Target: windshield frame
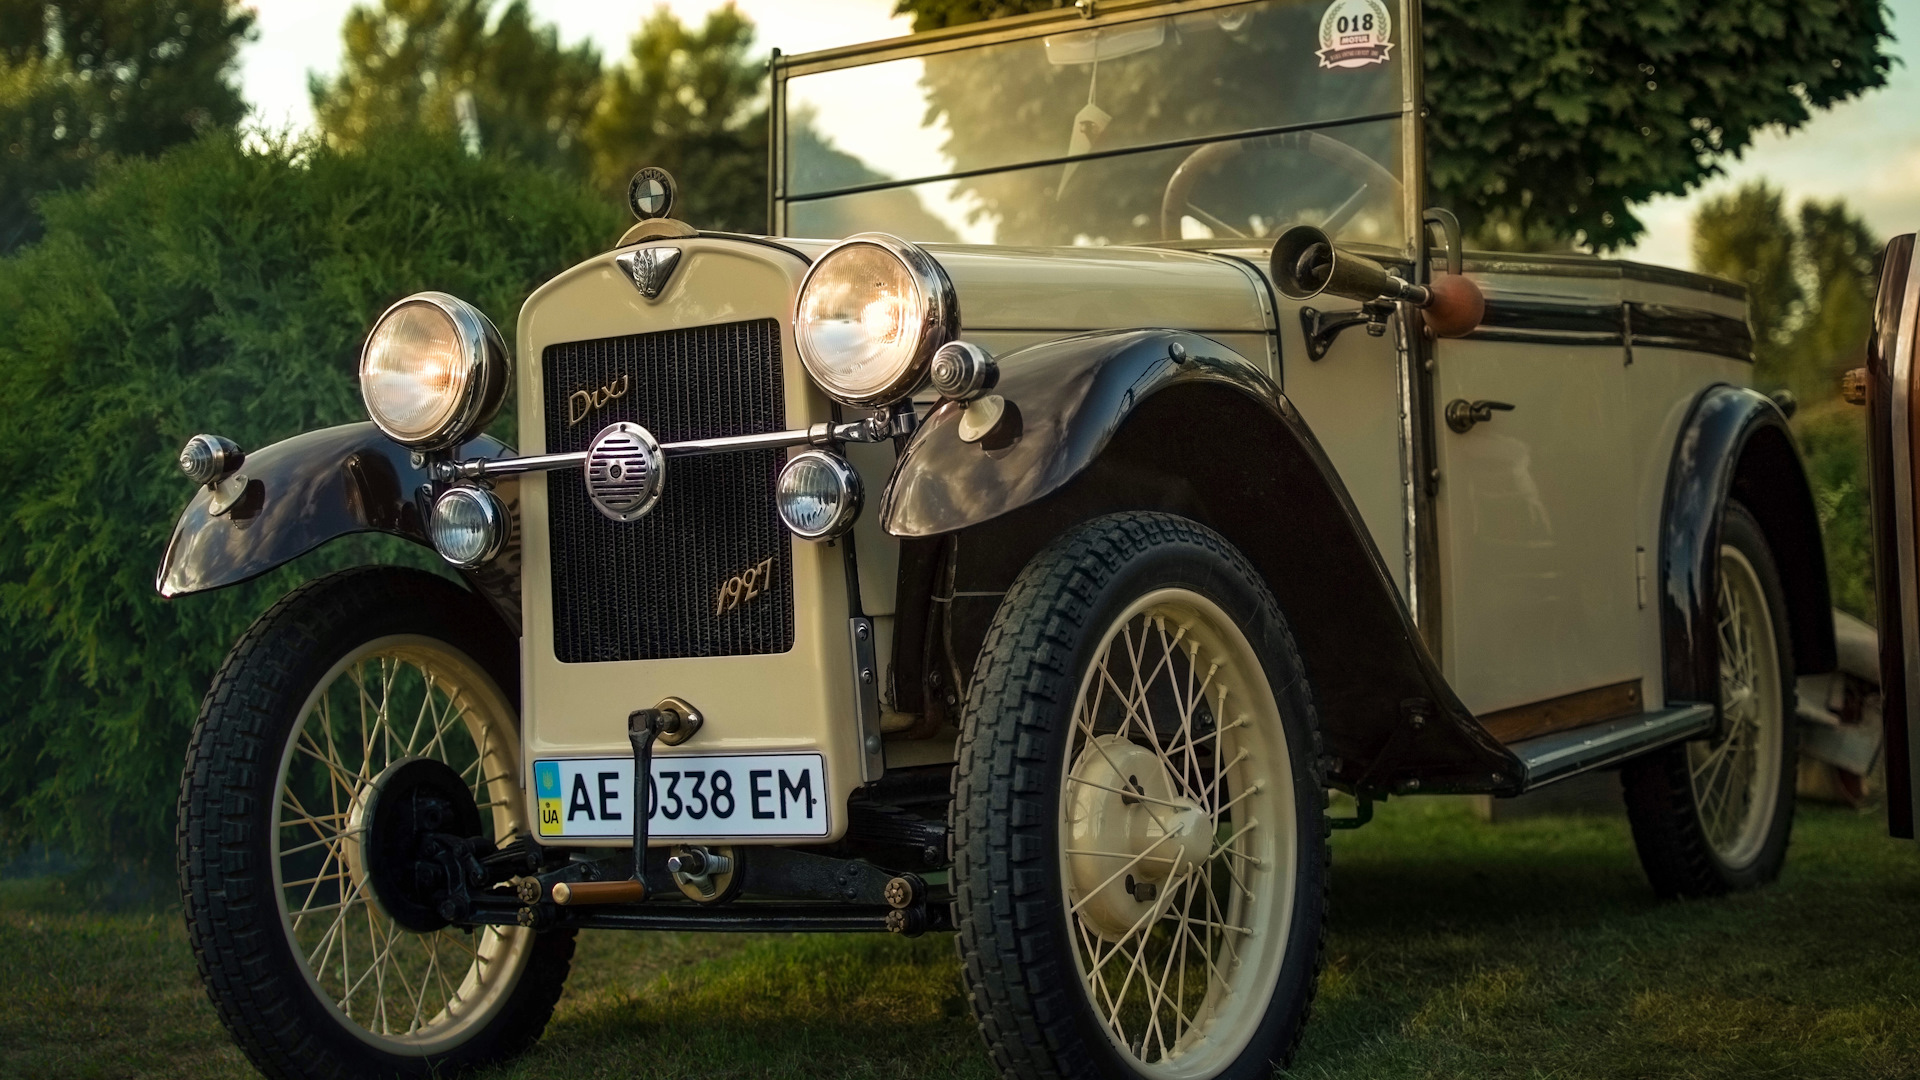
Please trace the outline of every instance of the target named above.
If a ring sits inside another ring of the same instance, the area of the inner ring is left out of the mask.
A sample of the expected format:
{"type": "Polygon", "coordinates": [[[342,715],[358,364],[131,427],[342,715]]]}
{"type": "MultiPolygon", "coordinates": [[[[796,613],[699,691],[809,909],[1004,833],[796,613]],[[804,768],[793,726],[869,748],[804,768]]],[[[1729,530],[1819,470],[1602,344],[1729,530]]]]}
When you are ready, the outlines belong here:
{"type": "MultiPolygon", "coordinates": [[[[789,56],[774,50],[771,61],[769,124],[768,220],[770,235],[788,236],[787,81],[796,77],[1074,31],[1120,26],[1134,22],[1244,5],[1258,0],[1112,0],[1086,5],[1099,13],[1089,18],[1077,7],[1068,6],[916,34],[789,56]]],[[[1395,119],[1400,120],[1404,234],[1400,246],[1406,258],[1419,263],[1426,195],[1420,0],[1386,0],[1400,20],[1397,45],[1402,93],[1398,109],[1331,122],[1303,122],[1264,130],[1260,134],[1329,129],[1364,120],[1395,119]]],[[[999,167],[986,170],[964,170],[938,177],[883,182],[863,187],[868,190],[900,187],[977,173],[1005,171],[999,167]]],[[[1224,238],[1200,243],[1175,241],[1182,246],[1247,247],[1245,239],[1224,238]]],[[[1199,137],[1181,142],[1199,146],[1242,136],[1238,134],[1199,137]]]]}

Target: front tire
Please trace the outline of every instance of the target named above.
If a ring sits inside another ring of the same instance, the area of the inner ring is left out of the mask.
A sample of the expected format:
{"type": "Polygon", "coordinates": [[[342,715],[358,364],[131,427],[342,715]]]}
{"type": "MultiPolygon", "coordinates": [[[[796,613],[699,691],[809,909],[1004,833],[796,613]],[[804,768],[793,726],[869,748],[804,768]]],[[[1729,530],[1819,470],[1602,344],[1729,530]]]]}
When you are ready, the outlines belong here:
{"type": "Polygon", "coordinates": [[[1264,1078],[1290,1061],[1307,1019],[1322,959],[1328,850],[1317,724],[1312,698],[1285,619],[1257,571],[1221,537],[1192,522],[1162,514],[1123,514],[1072,529],[1033,559],[1010,589],[985,639],[966,705],[952,814],[958,943],[977,1019],[993,1059],[1006,1077],[1264,1078]]]}
{"type": "Polygon", "coordinates": [[[236,644],[208,692],[191,741],[179,802],[179,869],[189,938],[211,999],[238,1044],[263,1074],[289,1080],[444,1075],[516,1054],[538,1038],[562,989],[573,951],[572,932],[540,934],[518,927],[407,929],[403,896],[383,899],[373,891],[370,850],[363,843],[381,777],[399,775],[399,763],[431,759],[457,793],[463,784],[474,798],[463,811],[498,845],[527,832],[518,765],[516,644],[504,625],[473,595],[425,572],[361,567],[307,583],[277,603],[236,644]]]}
{"type": "Polygon", "coordinates": [[[1656,893],[1664,898],[1717,896],[1775,881],[1784,864],[1793,822],[1797,767],[1794,673],[1784,593],[1769,546],[1757,522],[1739,502],[1729,502],[1722,519],[1718,627],[1721,656],[1721,702],[1726,728],[1718,738],[1671,746],[1626,764],[1622,776],[1632,832],[1645,871],[1656,893]]]}

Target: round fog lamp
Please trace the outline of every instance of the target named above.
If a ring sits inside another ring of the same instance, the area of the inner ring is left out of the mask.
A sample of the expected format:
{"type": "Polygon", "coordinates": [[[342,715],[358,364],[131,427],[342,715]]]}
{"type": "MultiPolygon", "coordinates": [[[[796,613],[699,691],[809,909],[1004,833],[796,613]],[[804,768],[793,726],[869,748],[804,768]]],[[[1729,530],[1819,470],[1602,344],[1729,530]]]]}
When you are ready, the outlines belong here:
{"type": "Polygon", "coordinates": [[[776,487],[776,505],[782,521],[795,535],[812,540],[830,540],[845,533],[857,517],[861,508],[862,488],[858,473],[842,457],[820,450],[809,450],[794,456],[781,470],[776,487]]]}
{"type": "Polygon", "coordinates": [[[474,569],[497,556],[504,545],[507,533],[507,513],[497,496],[490,491],[474,488],[458,487],[447,490],[434,504],[430,526],[431,539],[437,551],[449,563],[462,569],[474,569]]]}

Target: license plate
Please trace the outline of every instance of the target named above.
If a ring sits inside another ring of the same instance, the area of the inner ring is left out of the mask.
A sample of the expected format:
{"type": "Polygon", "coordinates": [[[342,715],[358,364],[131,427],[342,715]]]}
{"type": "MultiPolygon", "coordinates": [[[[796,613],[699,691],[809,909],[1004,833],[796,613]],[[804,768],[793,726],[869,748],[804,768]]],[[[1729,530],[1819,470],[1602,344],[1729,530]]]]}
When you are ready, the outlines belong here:
{"type": "MultiPolygon", "coordinates": [[[[653,757],[650,838],[819,837],[829,833],[823,757],[815,753],[761,755],[664,755],[653,757]]],[[[539,836],[564,839],[631,838],[633,826],[633,763],[631,757],[536,760],[534,767],[539,836]]]]}

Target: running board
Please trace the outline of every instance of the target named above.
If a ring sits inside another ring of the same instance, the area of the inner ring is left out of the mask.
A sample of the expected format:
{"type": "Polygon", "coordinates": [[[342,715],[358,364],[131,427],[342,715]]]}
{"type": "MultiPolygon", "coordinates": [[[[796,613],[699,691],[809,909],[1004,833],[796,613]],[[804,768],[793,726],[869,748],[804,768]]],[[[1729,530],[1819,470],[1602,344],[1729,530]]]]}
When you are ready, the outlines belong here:
{"type": "Polygon", "coordinates": [[[1511,744],[1508,748],[1522,763],[1522,791],[1535,789],[1594,769],[1618,763],[1660,747],[1706,733],[1713,727],[1714,709],[1710,704],[1684,704],[1576,729],[1546,735],[1511,744]]]}

